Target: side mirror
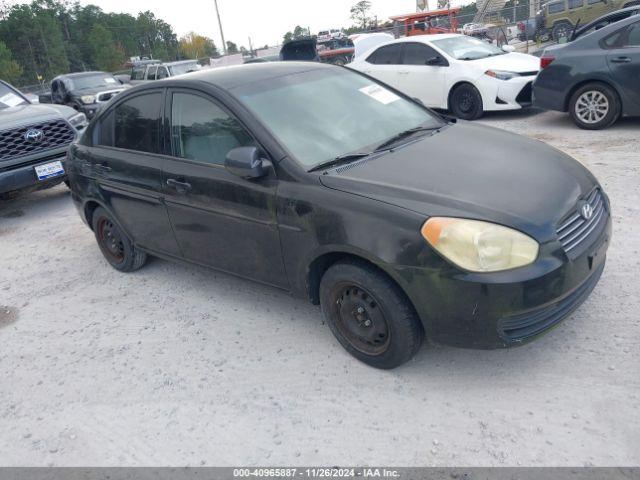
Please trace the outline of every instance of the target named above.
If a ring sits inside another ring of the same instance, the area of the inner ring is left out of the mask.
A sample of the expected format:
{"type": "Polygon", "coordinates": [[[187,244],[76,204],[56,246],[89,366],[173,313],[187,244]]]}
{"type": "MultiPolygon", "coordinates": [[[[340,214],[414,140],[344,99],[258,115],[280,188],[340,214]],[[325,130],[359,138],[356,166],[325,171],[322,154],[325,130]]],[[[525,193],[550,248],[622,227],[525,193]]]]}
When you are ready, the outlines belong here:
{"type": "Polygon", "coordinates": [[[438,56],[434,56],[426,60],[426,65],[435,66],[442,66],[443,64],[442,58],[438,56]]]}
{"type": "Polygon", "coordinates": [[[515,47],[511,45],[506,44],[502,46],[502,50],[507,53],[511,53],[516,51],[515,47]]]}
{"type": "Polygon", "coordinates": [[[262,177],[267,175],[267,171],[266,167],[269,162],[261,157],[260,150],[256,147],[238,147],[228,152],[225,161],[225,166],[227,170],[233,174],[246,179],[253,179],[262,177]]]}
{"type": "Polygon", "coordinates": [[[52,103],[52,97],[51,93],[45,93],[47,94],[42,94],[38,95],[38,99],[39,103],[43,103],[48,104],[52,103]]]}

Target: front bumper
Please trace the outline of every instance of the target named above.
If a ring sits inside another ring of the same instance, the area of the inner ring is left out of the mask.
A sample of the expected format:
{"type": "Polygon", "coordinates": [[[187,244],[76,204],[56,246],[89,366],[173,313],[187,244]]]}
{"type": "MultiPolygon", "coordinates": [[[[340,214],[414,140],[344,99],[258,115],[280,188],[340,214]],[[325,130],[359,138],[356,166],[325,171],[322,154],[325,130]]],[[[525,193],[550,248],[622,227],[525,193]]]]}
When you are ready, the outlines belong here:
{"type": "Polygon", "coordinates": [[[435,342],[449,345],[474,348],[502,348],[525,343],[548,331],[569,315],[584,302],[597,283],[604,268],[605,258],[611,235],[611,219],[608,214],[601,230],[595,233],[579,254],[569,258],[559,246],[546,245],[541,247],[541,255],[534,264],[510,271],[487,274],[476,274],[460,272],[453,267],[430,269],[407,267],[397,267],[395,272],[422,320],[428,337],[435,342]]]}
{"type": "Polygon", "coordinates": [[[88,120],[92,118],[104,107],[105,103],[95,103],[93,104],[88,104],[82,105],[79,107],[79,111],[85,114],[88,120]]]}
{"type": "Polygon", "coordinates": [[[34,167],[57,161],[64,161],[66,155],[63,151],[58,153],[50,154],[45,157],[38,158],[29,162],[5,169],[0,169],[0,194],[2,194],[20,190],[44,188],[59,183],[65,179],[67,175],[62,175],[41,181],[37,177],[34,167]]]}
{"type": "Polygon", "coordinates": [[[503,80],[495,79],[484,75],[480,82],[483,101],[483,106],[485,111],[491,111],[514,110],[524,108],[530,106],[532,102],[531,93],[532,84],[536,76],[528,76],[516,77],[509,80],[503,80]]]}

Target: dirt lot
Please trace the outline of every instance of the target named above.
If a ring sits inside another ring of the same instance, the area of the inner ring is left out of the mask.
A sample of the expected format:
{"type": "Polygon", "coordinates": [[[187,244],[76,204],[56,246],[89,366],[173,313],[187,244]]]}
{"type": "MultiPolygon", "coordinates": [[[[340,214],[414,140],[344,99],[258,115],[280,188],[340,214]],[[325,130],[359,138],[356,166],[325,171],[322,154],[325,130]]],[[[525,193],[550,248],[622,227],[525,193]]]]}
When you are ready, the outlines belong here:
{"type": "Polygon", "coordinates": [[[614,237],[603,278],[589,300],[557,329],[532,344],[511,350],[477,351],[425,346],[412,362],[392,372],[374,370],[348,357],[323,323],[319,309],[279,291],[204,269],[154,260],[136,274],[116,273],[101,257],[91,232],[81,223],[64,186],[0,203],[0,465],[130,465],[347,464],[491,466],[502,465],[640,465],[640,278],[640,120],[628,120],[605,132],[578,131],[562,113],[491,115],[482,121],[548,142],[581,160],[593,170],[611,197],[614,212],[614,237]]]}

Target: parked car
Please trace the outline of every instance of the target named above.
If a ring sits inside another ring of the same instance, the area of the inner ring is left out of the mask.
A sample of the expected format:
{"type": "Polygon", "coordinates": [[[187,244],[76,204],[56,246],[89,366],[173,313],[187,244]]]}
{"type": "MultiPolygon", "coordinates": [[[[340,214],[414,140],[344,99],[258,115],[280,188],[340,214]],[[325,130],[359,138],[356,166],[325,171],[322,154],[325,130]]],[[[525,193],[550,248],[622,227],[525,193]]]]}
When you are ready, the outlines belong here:
{"type": "Polygon", "coordinates": [[[640,4],[640,0],[553,0],[543,5],[541,9],[536,15],[537,23],[537,31],[541,33],[548,33],[556,42],[563,38],[568,40],[577,23],[585,24],[613,11],[623,8],[640,4]]]}
{"type": "Polygon", "coordinates": [[[521,109],[531,104],[531,84],[539,69],[539,59],[534,56],[513,52],[513,47],[506,46],[501,49],[484,41],[460,34],[440,34],[403,38],[385,43],[356,58],[348,67],[370,75],[419,100],[429,107],[450,110],[456,117],[468,120],[478,119],[485,111],[521,109]]]}
{"type": "Polygon", "coordinates": [[[50,187],[66,179],[62,161],[70,144],[75,140],[77,132],[85,128],[87,121],[85,115],[65,106],[32,104],[22,93],[0,79],[0,197],[19,191],[50,187]]]}
{"type": "Polygon", "coordinates": [[[605,15],[589,23],[578,25],[571,35],[568,41],[573,41],[580,37],[609,25],[625,19],[631,16],[640,14],[640,4],[637,5],[621,9],[605,15]]]}
{"type": "Polygon", "coordinates": [[[544,50],[541,59],[542,70],[534,83],[535,104],[546,109],[568,112],[578,127],[585,129],[601,129],[609,127],[622,115],[640,115],[640,17],[634,16],[609,25],[577,39],[573,42],[549,47],[544,50]]]}
{"type": "Polygon", "coordinates": [[[133,85],[147,81],[153,81],[180,75],[201,69],[201,67],[196,60],[184,60],[182,61],[162,63],[151,62],[133,66],[131,74],[131,83],[133,85]]]}
{"type": "Polygon", "coordinates": [[[478,23],[468,23],[463,26],[462,31],[463,34],[466,35],[480,37],[484,37],[488,34],[488,29],[486,25],[478,23]]]}
{"type": "Polygon", "coordinates": [[[96,71],[60,75],[51,81],[51,93],[39,96],[40,103],[51,103],[69,106],[78,111],[84,113],[89,120],[113,97],[125,90],[128,86],[124,85],[109,73],[96,71]]]}
{"type": "Polygon", "coordinates": [[[335,337],[352,355],[374,367],[394,368],[415,355],[425,335],[435,342],[474,347],[504,347],[526,343],[555,325],[586,300],[603,270],[611,229],[609,202],[599,183],[581,163],[542,143],[482,125],[449,122],[403,94],[352,70],[317,63],[273,62],[216,69],[140,86],[121,95],[91,123],[80,141],[70,149],[68,167],[73,200],[83,220],[93,229],[99,247],[110,266],[125,272],[141,268],[148,254],[196,263],[275,286],[320,305],[335,337]]]}
{"type": "Polygon", "coordinates": [[[333,40],[339,40],[347,37],[342,30],[338,29],[331,29],[329,30],[320,31],[317,36],[317,43],[322,43],[329,42],[333,40]]]}

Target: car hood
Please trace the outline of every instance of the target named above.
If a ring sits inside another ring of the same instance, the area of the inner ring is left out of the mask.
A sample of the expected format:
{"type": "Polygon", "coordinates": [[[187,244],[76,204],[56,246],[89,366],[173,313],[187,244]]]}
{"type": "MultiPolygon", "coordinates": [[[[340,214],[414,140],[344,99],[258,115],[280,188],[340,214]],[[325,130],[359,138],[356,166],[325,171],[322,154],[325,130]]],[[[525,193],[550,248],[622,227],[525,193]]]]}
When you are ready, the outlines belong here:
{"type": "Polygon", "coordinates": [[[491,69],[508,71],[520,73],[525,72],[537,72],[540,67],[540,58],[531,55],[515,52],[513,52],[482,59],[467,61],[463,63],[468,63],[478,67],[484,70],[491,69]]]}
{"type": "Polygon", "coordinates": [[[319,178],[324,186],[391,204],[428,216],[449,216],[486,220],[516,228],[543,242],[554,239],[556,224],[569,212],[575,208],[578,198],[590,192],[598,182],[582,164],[563,153],[541,142],[489,127],[460,122],[387,153],[332,170],[319,178]]]}
{"type": "Polygon", "coordinates": [[[0,109],[0,129],[4,130],[22,125],[38,123],[44,121],[62,118],[69,118],[76,113],[72,108],[64,106],[41,104],[28,104],[2,109],[0,109]]]}
{"type": "Polygon", "coordinates": [[[95,95],[103,92],[112,91],[124,91],[127,87],[121,84],[114,84],[111,86],[107,85],[79,90],[75,90],[69,93],[73,96],[78,98],[86,95],[95,95]]]}

